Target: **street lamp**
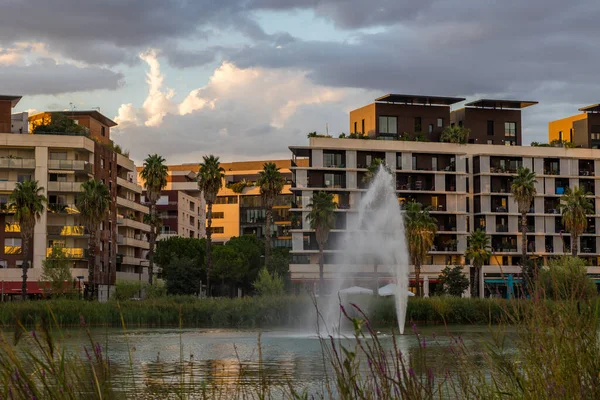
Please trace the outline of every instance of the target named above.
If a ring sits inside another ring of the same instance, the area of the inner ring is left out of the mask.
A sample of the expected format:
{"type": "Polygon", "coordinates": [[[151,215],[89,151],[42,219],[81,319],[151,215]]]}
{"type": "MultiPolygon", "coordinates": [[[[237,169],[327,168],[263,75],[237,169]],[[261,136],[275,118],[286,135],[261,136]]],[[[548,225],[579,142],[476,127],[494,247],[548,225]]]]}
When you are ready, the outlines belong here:
{"type": "Polygon", "coordinates": [[[81,283],[84,278],[84,276],[78,276],[76,277],[79,281],[79,287],[80,301],[82,298],[82,285],[81,283]]]}

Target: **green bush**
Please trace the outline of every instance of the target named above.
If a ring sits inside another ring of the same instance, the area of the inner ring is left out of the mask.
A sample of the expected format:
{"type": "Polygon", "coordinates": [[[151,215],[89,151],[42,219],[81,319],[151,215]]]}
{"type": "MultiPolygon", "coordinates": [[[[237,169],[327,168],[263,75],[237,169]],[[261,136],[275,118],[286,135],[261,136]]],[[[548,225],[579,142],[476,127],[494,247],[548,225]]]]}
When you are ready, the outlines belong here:
{"type": "Polygon", "coordinates": [[[595,283],[588,277],[585,262],[581,258],[569,256],[563,256],[549,261],[548,266],[540,269],[538,279],[538,289],[541,295],[548,299],[557,300],[565,300],[570,299],[574,300],[585,299],[590,299],[598,295],[595,283]]]}

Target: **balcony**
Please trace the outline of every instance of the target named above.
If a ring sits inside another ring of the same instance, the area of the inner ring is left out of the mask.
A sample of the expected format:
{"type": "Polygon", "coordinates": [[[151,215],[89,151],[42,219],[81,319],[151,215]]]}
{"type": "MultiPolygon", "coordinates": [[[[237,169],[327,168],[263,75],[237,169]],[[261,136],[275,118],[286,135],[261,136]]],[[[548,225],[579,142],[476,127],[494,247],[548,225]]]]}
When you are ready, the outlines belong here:
{"type": "Polygon", "coordinates": [[[553,159],[555,158],[551,159],[544,159],[544,163],[543,165],[544,171],[544,175],[559,175],[560,173],[560,164],[559,159],[553,159]]]}
{"type": "Polygon", "coordinates": [[[35,159],[28,159],[6,158],[0,158],[0,168],[5,169],[5,168],[12,169],[35,169],[35,159]]]}
{"type": "Polygon", "coordinates": [[[81,188],[82,182],[65,182],[50,181],[48,184],[48,192],[80,192],[81,188]]]}
{"type": "Polygon", "coordinates": [[[16,184],[16,181],[0,181],[0,191],[11,191],[11,193],[14,189],[16,184]]]}
{"type": "Polygon", "coordinates": [[[78,209],[75,205],[70,205],[59,203],[49,203],[47,206],[47,210],[49,213],[56,214],[61,214],[76,215],[80,213],[78,209]]]}
{"type": "Polygon", "coordinates": [[[491,156],[490,159],[490,173],[512,174],[516,174],[518,169],[522,166],[522,159],[519,157],[505,157],[491,156]]]}
{"type": "MultiPolygon", "coordinates": [[[[69,248],[63,247],[65,248],[61,248],[63,254],[66,256],[70,258],[77,259],[82,259],[87,257],[87,253],[86,249],[82,248],[69,248]]],[[[47,257],[51,255],[53,249],[51,248],[47,248],[47,252],[46,255],[47,257]]]]}
{"type": "Polygon", "coordinates": [[[124,217],[118,217],[117,222],[117,224],[121,226],[128,227],[141,230],[145,232],[149,232],[150,231],[150,227],[149,225],[130,218],[124,217]]]}
{"type": "Polygon", "coordinates": [[[56,226],[47,226],[47,231],[48,235],[53,236],[78,237],[83,237],[89,235],[88,230],[83,226],[60,225],[56,226]]]}
{"type": "Polygon", "coordinates": [[[130,200],[124,198],[120,196],[117,196],[117,205],[123,207],[135,210],[147,214],[149,211],[148,207],[130,200]]]}
{"type": "Polygon", "coordinates": [[[149,249],[149,243],[145,240],[143,240],[141,235],[137,235],[134,237],[127,237],[122,235],[118,235],[117,242],[119,245],[135,247],[141,248],[147,250],[149,249]]]}
{"type": "Polygon", "coordinates": [[[117,185],[120,186],[124,187],[136,193],[142,194],[143,188],[135,182],[118,177],[117,178],[117,185]]]}
{"type": "Polygon", "coordinates": [[[508,232],[508,225],[496,225],[496,232],[500,233],[504,233],[508,232]]]}
{"type": "Polygon", "coordinates": [[[592,160],[579,160],[579,176],[593,176],[595,175],[594,166],[594,161],[592,160]]]}
{"type": "Polygon", "coordinates": [[[81,172],[89,174],[93,174],[93,165],[86,161],[78,160],[54,160],[50,159],[48,162],[48,169],[53,170],[65,170],[81,172]]]}

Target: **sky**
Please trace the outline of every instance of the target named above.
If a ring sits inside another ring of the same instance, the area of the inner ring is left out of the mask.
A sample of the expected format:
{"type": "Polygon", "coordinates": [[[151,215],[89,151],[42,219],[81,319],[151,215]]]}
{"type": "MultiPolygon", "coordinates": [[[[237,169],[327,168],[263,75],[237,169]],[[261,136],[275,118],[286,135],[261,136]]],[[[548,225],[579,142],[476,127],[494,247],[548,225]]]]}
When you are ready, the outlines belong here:
{"type": "Polygon", "coordinates": [[[24,95],[14,112],[96,108],[119,124],[111,133],[116,143],[129,150],[136,163],[153,153],[162,154],[170,164],[198,162],[204,154],[217,154],[223,161],[290,158],[289,145],[307,145],[307,132],[349,133],[348,112],[388,93],[458,96],[473,100],[481,97],[540,101],[538,105],[523,110],[523,143],[547,140],[547,121],[577,113],[579,107],[600,102],[599,60],[600,1],[582,0],[568,4],[557,0],[369,0],[85,0],[0,0],[0,94],[24,95]]]}

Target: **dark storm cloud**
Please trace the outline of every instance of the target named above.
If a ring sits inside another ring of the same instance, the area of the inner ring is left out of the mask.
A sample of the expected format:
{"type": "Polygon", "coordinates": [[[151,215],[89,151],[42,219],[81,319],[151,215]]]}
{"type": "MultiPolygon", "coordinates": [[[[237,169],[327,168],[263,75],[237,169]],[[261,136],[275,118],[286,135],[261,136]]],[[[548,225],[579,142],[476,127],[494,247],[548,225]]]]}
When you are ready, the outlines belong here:
{"type": "Polygon", "coordinates": [[[121,87],[123,75],[103,68],[94,67],[80,68],[70,65],[55,63],[51,60],[42,60],[27,66],[17,65],[0,67],[0,87],[3,93],[12,93],[22,95],[55,95],[65,93],[106,89],[113,90],[121,87]]]}

